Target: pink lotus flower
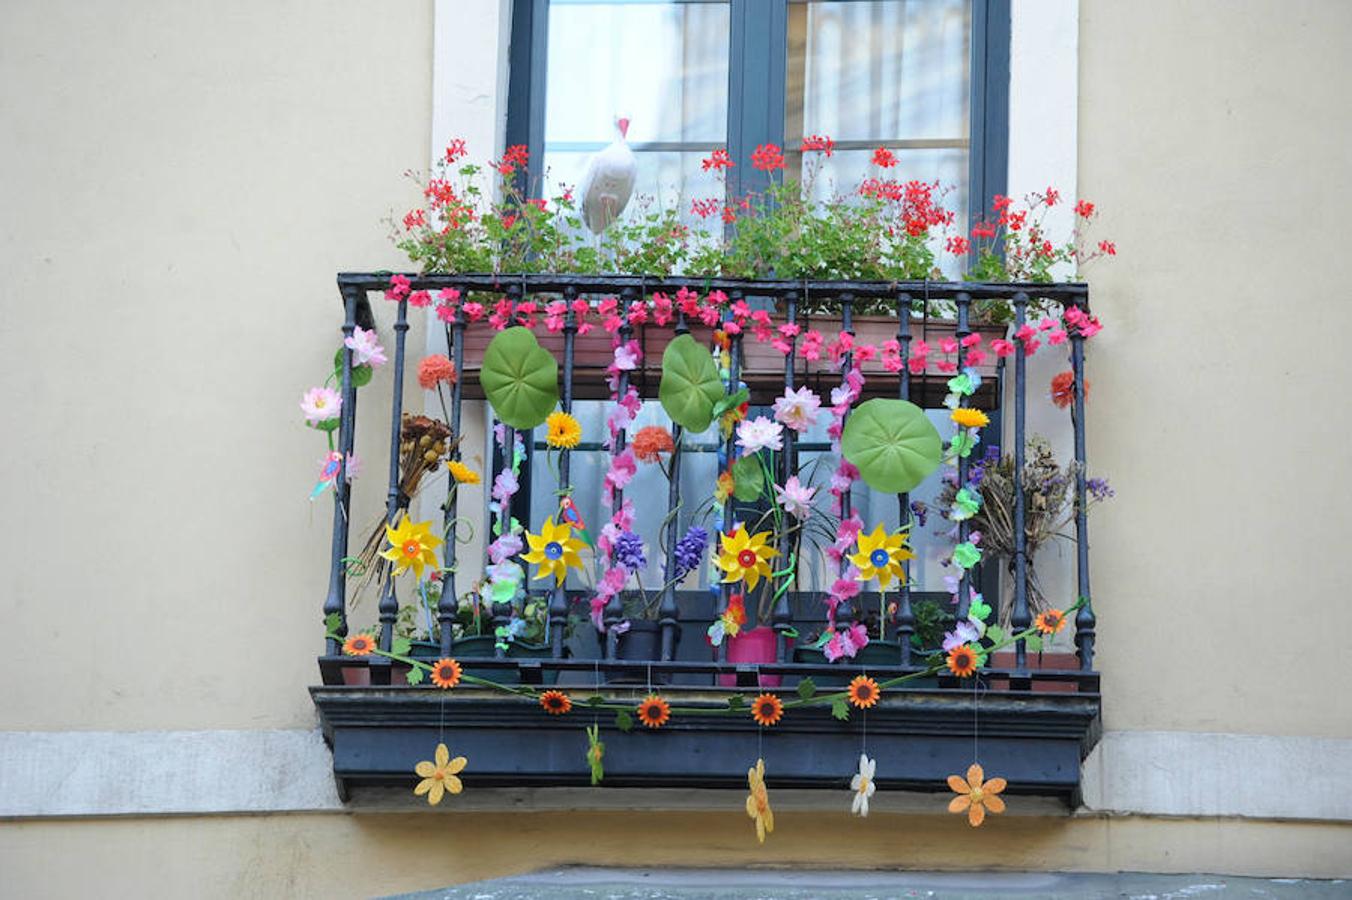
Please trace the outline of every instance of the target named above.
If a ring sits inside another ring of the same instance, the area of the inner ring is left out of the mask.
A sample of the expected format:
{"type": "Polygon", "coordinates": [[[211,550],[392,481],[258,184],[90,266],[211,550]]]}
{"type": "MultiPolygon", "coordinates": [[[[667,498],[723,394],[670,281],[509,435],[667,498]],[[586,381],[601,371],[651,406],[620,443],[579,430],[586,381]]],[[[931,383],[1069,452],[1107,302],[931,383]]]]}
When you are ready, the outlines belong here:
{"type": "Polygon", "coordinates": [[[820,399],[809,387],[803,387],[796,390],[786,388],[783,397],[776,399],[774,406],[774,418],[785,426],[801,434],[816,424],[820,409],[820,399]]]}
{"type": "Polygon", "coordinates": [[[300,405],[307,422],[312,424],[330,420],[338,417],[341,409],[342,400],[337,391],[327,387],[315,387],[306,392],[301,400],[300,405]]]}
{"type": "Polygon", "coordinates": [[[387,362],[383,349],[379,343],[375,330],[366,330],[357,325],[352,336],[345,338],[344,345],[353,351],[353,365],[370,365],[374,367],[379,367],[387,362]]]}
{"type": "Polygon", "coordinates": [[[810,503],[817,489],[800,484],[799,478],[795,475],[789,477],[783,486],[774,485],[777,499],[783,509],[801,521],[806,521],[811,511],[810,503]]]}
{"type": "Polygon", "coordinates": [[[766,417],[761,416],[754,419],[741,421],[737,427],[737,444],[749,455],[766,448],[777,451],[782,449],[782,426],[766,417]]]}

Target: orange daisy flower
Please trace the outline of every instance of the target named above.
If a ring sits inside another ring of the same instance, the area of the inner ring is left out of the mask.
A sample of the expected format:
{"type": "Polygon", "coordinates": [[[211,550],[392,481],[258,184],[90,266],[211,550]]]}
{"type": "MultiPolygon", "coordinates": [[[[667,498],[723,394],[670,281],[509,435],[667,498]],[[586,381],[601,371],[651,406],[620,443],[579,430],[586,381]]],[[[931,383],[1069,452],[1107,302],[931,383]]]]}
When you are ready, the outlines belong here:
{"type": "Polygon", "coordinates": [[[434,685],[447,690],[454,687],[461,681],[462,669],[457,660],[450,658],[442,658],[432,665],[431,680],[434,685]]]}
{"type": "Polygon", "coordinates": [[[765,693],[758,696],[751,705],[751,714],[754,720],[761,726],[773,726],[779,722],[783,714],[783,705],[781,700],[774,694],[765,693]]]}
{"type": "Polygon", "coordinates": [[[344,653],[351,656],[366,656],[371,654],[377,645],[372,635],[364,633],[359,633],[349,636],[342,647],[344,653]]]}
{"type": "Polygon", "coordinates": [[[658,728],[666,724],[670,717],[670,707],[667,701],[658,695],[650,695],[638,705],[637,712],[639,719],[647,728],[658,728]]]}
{"type": "Polygon", "coordinates": [[[1007,787],[1006,779],[998,777],[983,782],[984,774],[980,764],[973,763],[968,769],[966,779],[956,775],[950,775],[947,780],[950,787],[957,795],[952,800],[948,808],[950,812],[957,813],[967,812],[970,825],[974,827],[981,826],[987,811],[994,813],[1001,813],[1005,811],[1004,801],[997,795],[1007,787]]]}
{"type": "Polygon", "coordinates": [[[1037,617],[1034,624],[1037,629],[1044,634],[1054,634],[1062,630],[1065,624],[1065,614],[1060,610],[1053,608],[1040,613],[1037,617]]]}
{"type": "Polygon", "coordinates": [[[870,677],[863,675],[858,675],[848,685],[848,699],[851,704],[863,710],[873,706],[877,703],[880,692],[876,681],[870,677]]]}
{"type": "Polygon", "coordinates": [[[955,675],[959,677],[969,677],[977,671],[977,654],[970,645],[964,644],[951,649],[946,660],[947,668],[955,675]]]}
{"type": "Polygon", "coordinates": [[[541,694],[539,699],[542,707],[547,713],[557,716],[568,713],[572,707],[571,698],[566,694],[557,690],[550,690],[541,694]]]}
{"type": "Polygon", "coordinates": [[[642,462],[653,463],[660,462],[662,453],[673,453],[675,448],[674,441],[670,433],[664,428],[660,426],[648,426],[639,430],[635,435],[630,445],[637,459],[642,462]]]}

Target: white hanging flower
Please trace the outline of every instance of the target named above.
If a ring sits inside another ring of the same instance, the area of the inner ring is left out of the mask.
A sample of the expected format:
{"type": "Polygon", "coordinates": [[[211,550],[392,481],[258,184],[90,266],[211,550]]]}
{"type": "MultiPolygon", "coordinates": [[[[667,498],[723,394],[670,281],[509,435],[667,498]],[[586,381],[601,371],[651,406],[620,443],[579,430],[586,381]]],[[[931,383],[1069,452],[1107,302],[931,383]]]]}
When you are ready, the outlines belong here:
{"type": "Polygon", "coordinates": [[[852,778],[850,787],[855,793],[852,805],[851,812],[862,817],[867,817],[869,810],[869,800],[875,792],[874,774],[876,769],[876,760],[870,760],[865,754],[861,752],[859,763],[859,771],[852,778]]]}

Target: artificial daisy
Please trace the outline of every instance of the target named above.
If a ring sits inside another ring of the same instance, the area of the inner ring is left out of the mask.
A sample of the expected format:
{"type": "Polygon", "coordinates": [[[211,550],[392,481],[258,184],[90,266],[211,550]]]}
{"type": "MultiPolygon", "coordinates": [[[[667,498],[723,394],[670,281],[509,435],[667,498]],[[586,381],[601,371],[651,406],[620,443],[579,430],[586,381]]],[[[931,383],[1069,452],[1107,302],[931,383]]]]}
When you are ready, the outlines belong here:
{"type": "Polygon", "coordinates": [[[971,408],[959,407],[951,412],[950,417],[954,423],[963,428],[982,428],[989,424],[989,417],[983,411],[971,408]]]}
{"type": "Polygon", "coordinates": [[[851,555],[849,559],[859,571],[858,581],[867,581],[876,577],[881,588],[886,589],[894,577],[902,584],[906,583],[903,562],[915,558],[908,546],[909,534],[904,528],[888,536],[883,526],[880,522],[870,534],[859,533],[858,542],[858,553],[851,555]]]}
{"type": "Polygon", "coordinates": [[[556,716],[568,713],[572,707],[571,698],[566,694],[557,690],[549,690],[541,694],[539,699],[541,707],[548,713],[556,716]]]}
{"type": "Polygon", "coordinates": [[[570,449],[576,446],[580,442],[582,434],[580,423],[571,414],[557,411],[550,414],[546,420],[546,442],[550,447],[558,449],[570,449]]]}
{"type": "Polygon", "coordinates": [[[770,576],[772,570],[767,562],[779,553],[765,543],[772,534],[768,530],[749,536],[744,525],[739,525],[735,532],[721,535],[721,550],[716,563],[725,572],[723,583],[730,583],[745,579],[749,589],[754,589],[761,578],[770,576]]]}
{"type": "Polygon", "coordinates": [[[1034,624],[1039,632],[1050,635],[1057,633],[1062,630],[1065,624],[1065,614],[1060,610],[1053,608],[1044,611],[1037,616],[1034,624]]]}
{"type": "Polygon", "coordinates": [[[536,579],[543,578],[551,574],[556,578],[556,584],[561,585],[565,580],[568,568],[581,569],[582,564],[579,554],[584,546],[583,542],[573,536],[574,532],[566,523],[555,524],[550,516],[543,524],[539,534],[526,533],[526,538],[531,550],[521,558],[527,562],[537,565],[536,579]]]}
{"type": "Polygon", "coordinates": [[[874,679],[865,675],[858,675],[850,683],[847,690],[847,698],[850,704],[862,709],[870,708],[877,703],[880,693],[879,687],[874,679]]]}
{"type": "Polygon", "coordinates": [[[460,664],[453,658],[442,658],[433,665],[431,671],[431,682],[439,688],[448,689],[455,687],[461,680],[462,670],[460,664]]]}
{"type": "Polygon", "coordinates": [[[642,724],[649,728],[658,728],[666,724],[670,717],[670,707],[666,700],[657,695],[650,695],[637,706],[637,715],[642,724]]]}
{"type": "Polygon", "coordinates": [[[344,643],[342,649],[345,654],[351,656],[366,656],[371,654],[377,645],[372,635],[364,633],[358,633],[348,637],[344,643]]]}
{"type": "Polygon", "coordinates": [[[398,524],[392,528],[387,524],[385,530],[390,547],[379,555],[395,564],[393,574],[397,576],[412,568],[416,577],[421,577],[425,566],[436,566],[435,549],[444,542],[431,533],[432,521],[413,524],[406,512],[398,524]]]}
{"type": "Polygon", "coordinates": [[[481,480],[480,475],[468,466],[457,460],[447,460],[446,466],[450,473],[452,478],[459,484],[475,485],[479,484],[481,480]]]}
{"type": "Polygon", "coordinates": [[[750,792],[746,802],[747,815],[754,821],[759,842],[764,844],[765,834],[773,832],[774,824],[773,813],[769,803],[767,791],[764,780],[765,765],[763,759],[758,759],[756,766],[748,770],[748,781],[750,792]]]}
{"type": "Polygon", "coordinates": [[[862,752],[859,761],[859,771],[852,776],[850,787],[855,793],[852,803],[851,812],[862,817],[867,817],[869,810],[869,800],[875,792],[874,774],[876,769],[876,760],[871,760],[862,752]]]}
{"type": "Polygon", "coordinates": [[[978,652],[969,644],[962,644],[951,649],[947,655],[946,664],[948,669],[957,677],[969,677],[976,672],[979,662],[978,652]]]}
{"type": "Polygon", "coordinates": [[[758,696],[751,704],[751,715],[758,725],[765,726],[773,726],[779,722],[783,714],[783,702],[774,694],[765,693],[758,696]]]}
{"type": "Polygon", "coordinates": [[[967,812],[970,825],[974,827],[980,826],[984,820],[987,809],[992,813],[1001,813],[1006,809],[1003,800],[997,795],[1007,787],[1006,779],[997,777],[983,782],[984,775],[982,767],[974,762],[969,768],[965,779],[956,775],[950,775],[947,780],[950,787],[957,795],[952,800],[948,808],[950,812],[957,813],[967,812]]]}
{"type": "Polygon", "coordinates": [[[445,744],[438,743],[434,761],[420,761],[415,768],[415,773],[423,779],[414,789],[415,795],[420,796],[427,794],[429,805],[436,805],[440,803],[444,793],[459,794],[463,788],[462,781],[456,776],[467,766],[467,758],[463,756],[451,758],[445,744]]]}

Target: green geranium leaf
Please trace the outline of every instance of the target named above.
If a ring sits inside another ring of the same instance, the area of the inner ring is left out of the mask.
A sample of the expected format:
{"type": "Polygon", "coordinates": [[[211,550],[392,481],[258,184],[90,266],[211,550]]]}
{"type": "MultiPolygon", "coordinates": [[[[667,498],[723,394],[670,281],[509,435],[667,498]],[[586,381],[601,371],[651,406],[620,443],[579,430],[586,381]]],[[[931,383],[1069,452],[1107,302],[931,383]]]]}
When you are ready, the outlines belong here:
{"type": "MultiPolygon", "coordinates": [[[[370,382],[373,376],[373,368],[368,364],[357,365],[352,368],[352,384],[354,388],[365,386],[370,382]]],[[[337,381],[341,385],[343,366],[343,355],[344,351],[341,347],[335,354],[334,365],[334,373],[337,381]]]]}
{"type": "Polygon", "coordinates": [[[630,732],[633,727],[633,720],[631,715],[627,711],[621,710],[616,712],[616,726],[619,731],[626,733],[630,732]]]}
{"type": "Polygon", "coordinates": [[[850,710],[846,700],[842,698],[838,698],[832,702],[831,713],[835,719],[843,721],[848,721],[850,717],[850,710]]]}
{"type": "Polygon", "coordinates": [[[596,707],[602,706],[605,702],[605,698],[600,695],[592,695],[584,701],[587,706],[596,707]]]}
{"type": "Polygon", "coordinates": [[[733,496],[738,500],[745,502],[753,502],[761,496],[764,488],[764,475],[759,461],[755,455],[740,457],[732,466],[732,473],[734,481],[733,496]]]}
{"type": "Polygon", "coordinates": [[[814,681],[809,677],[804,677],[800,682],[797,688],[797,693],[800,698],[805,700],[811,699],[815,694],[817,689],[814,681]]]}
{"type": "Polygon", "coordinates": [[[406,680],[409,685],[416,685],[421,684],[424,680],[424,671],[421,667],[415,666],[410,668],[406,675],[406,680]]]}
{"type": "Polygon", "coordinates": [[[340,613],[334,612],[325,617],[325,627],[327,632],[331,634],[336,634],[339,630],[342,624],[342,617],[340,613]]]}
{"type": "Polygon", "coordinates": [[[397,637],[392,641],[391,654],[398,656],[408,656],[411,650],[412,645],[410,639],[406,637],[397,637]]]}
{"type": "Polygon", "coordinates": [[[873,490],[889,493],[910,492],[940,465],[943,446],[938,431],[920,407],[899,399],[875,398],[860,405],[850,416],[843,431],[841,448],[844,456],[859,469],[861,477],[873,490]]]}
{"type": "Polygon", "coordinates": [[[659,387],[659,400],[672,421],[692,433],[702,433],[713,423],[715,406],[725,394],[712,354],[689,334],[676,337],[667,347],[663,354],[661,379],[659,387]]]}
{"type": "Polygon", "coordinates": [[[1028,652],[1039,653],[1043,652],[1043,639],[1041,635],[1034,634],[1029,636],[1025,639],[1025,647],[1028,652]]]}
{"type": "Polygon", "coordinates": [[[524,327],[516,326],[504,330],[494,337],[485,351],[480,374],[480,382],[497,417],[508,426],[521,431],[541,425],[558,403],[558,365],[552,355],[540,347],[533,333],[524,327]]]}
{"type": "Polygon", "coordinates": [[[993,643],[998,645],[1007,638],[1002,628],[997,625],[991,625],[986,628],[985,636],[990,639],[993,643]]]}
{"type": "Polygon", "coordinates": [[[739,711],[745,707],[745,701],[741,694],[734,694],[727,699],[728,707],[735,711],[739,711]]]}

